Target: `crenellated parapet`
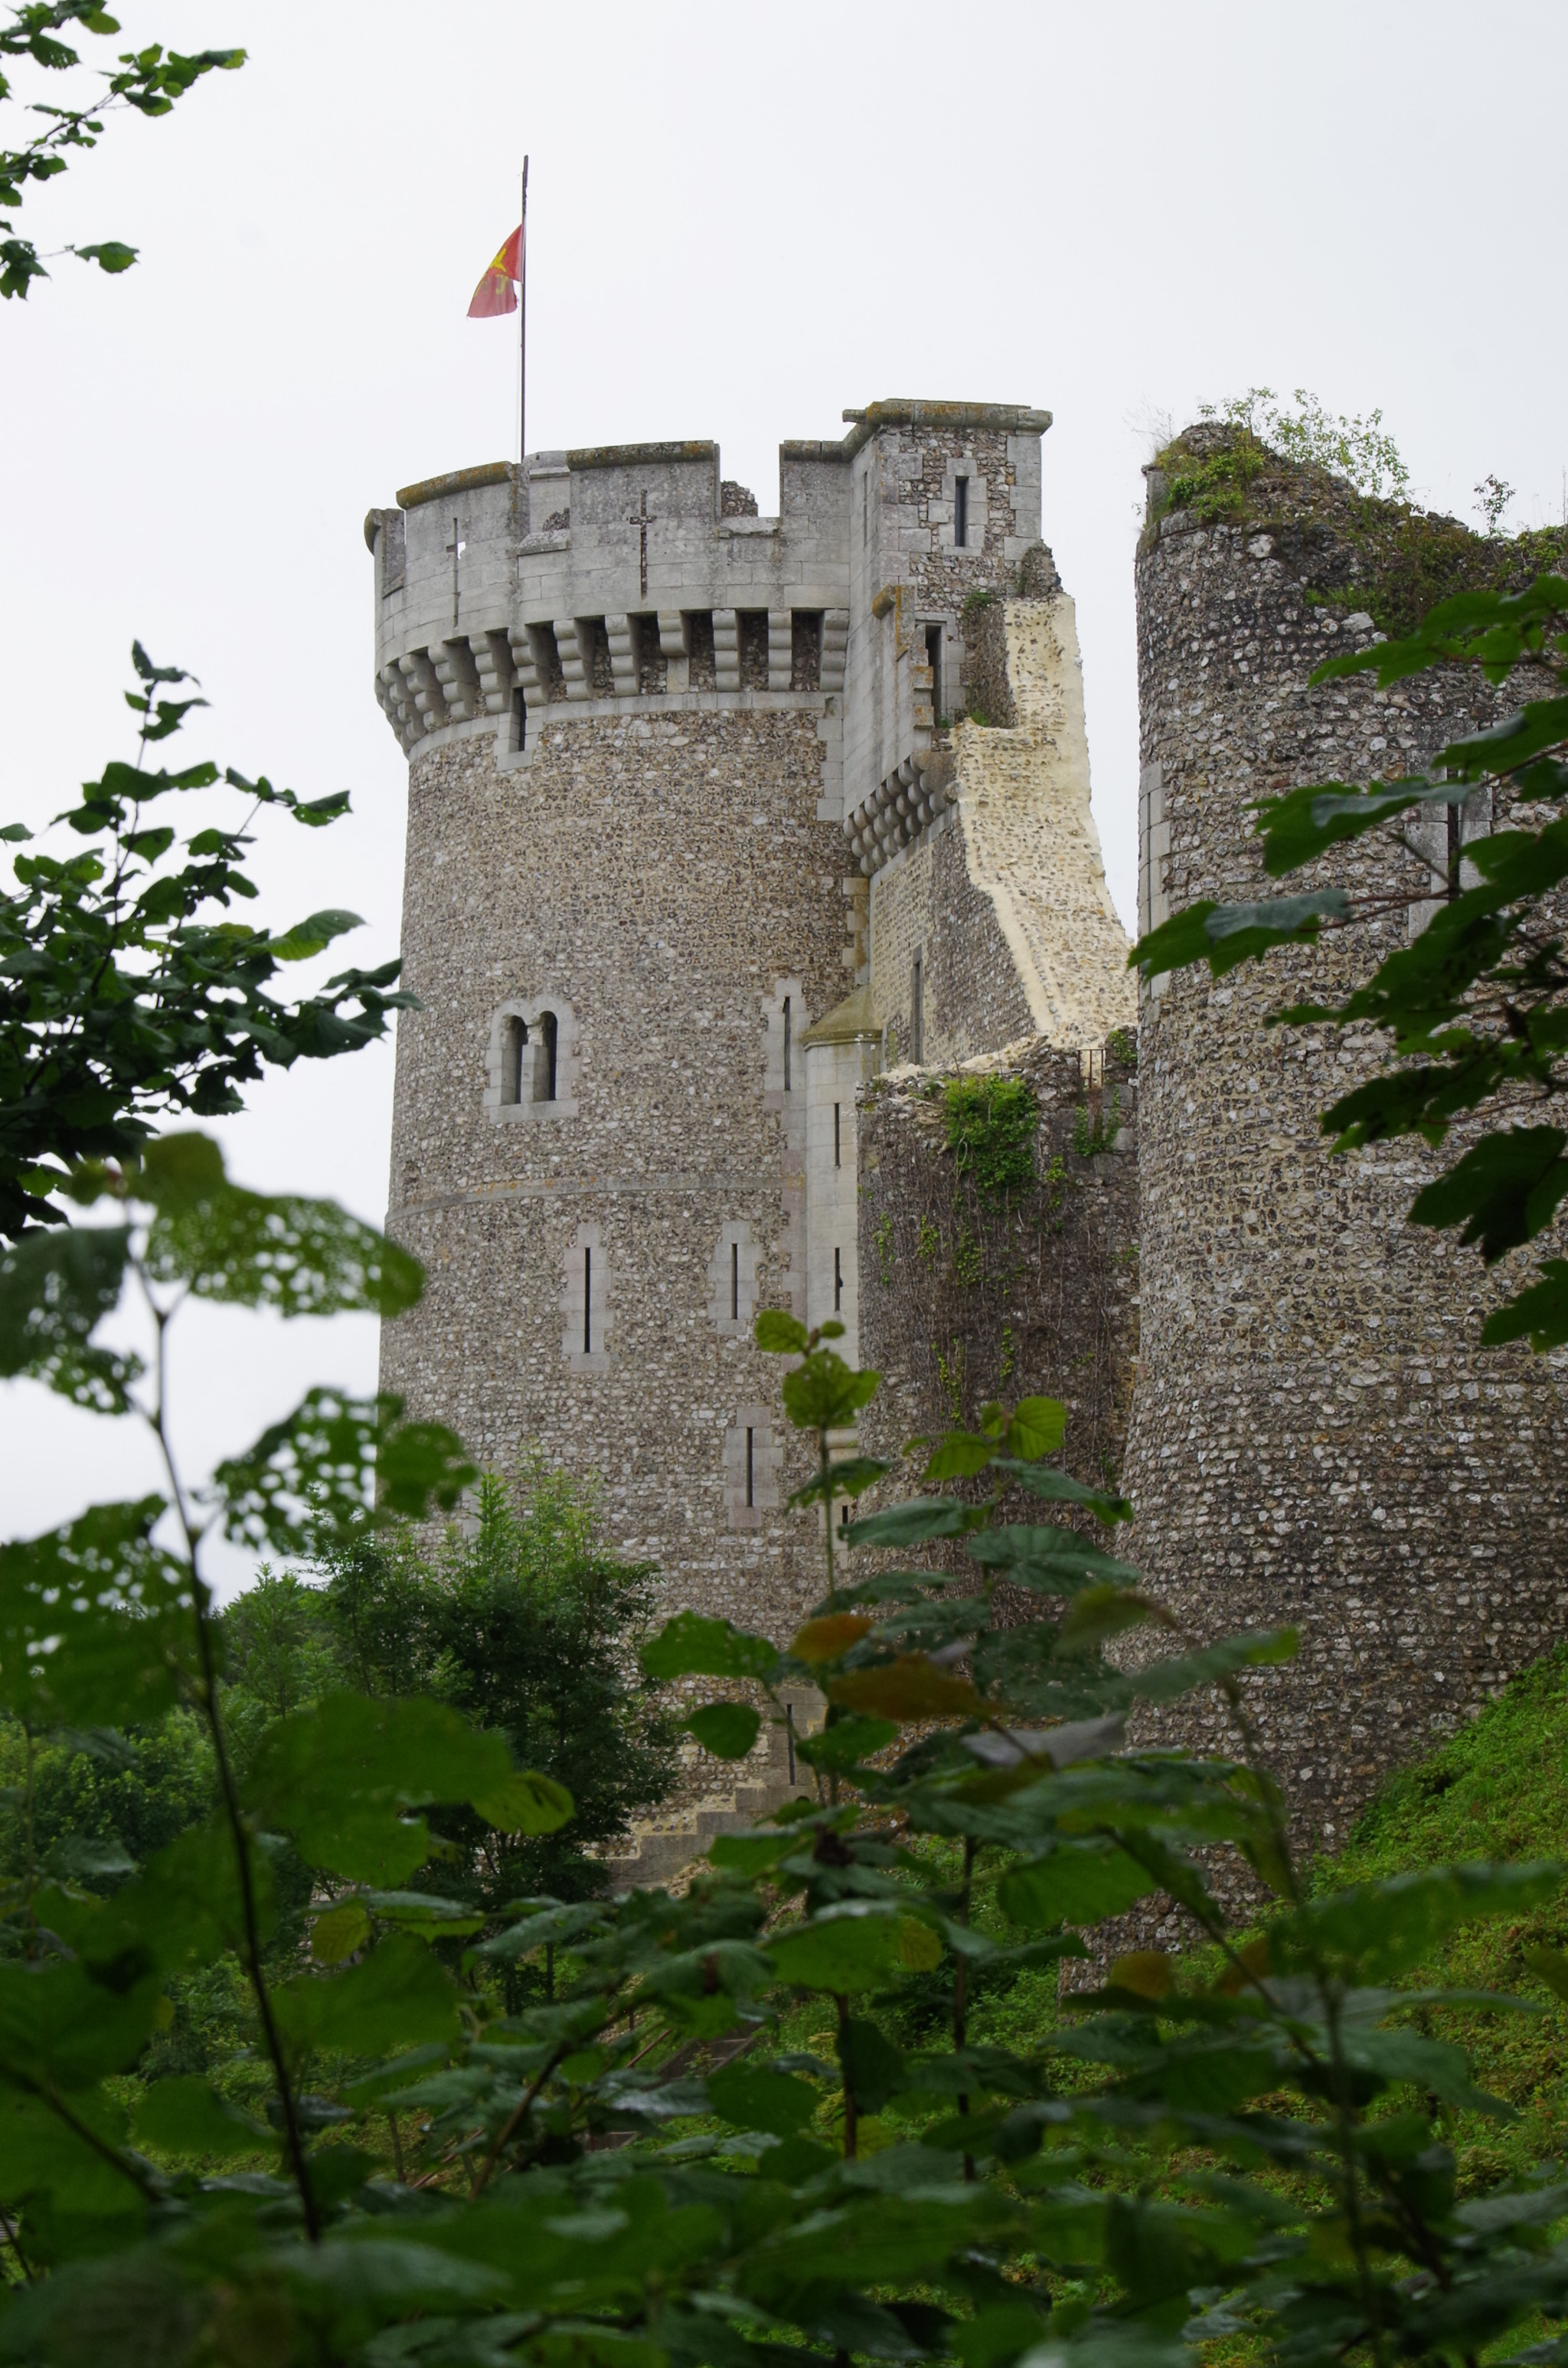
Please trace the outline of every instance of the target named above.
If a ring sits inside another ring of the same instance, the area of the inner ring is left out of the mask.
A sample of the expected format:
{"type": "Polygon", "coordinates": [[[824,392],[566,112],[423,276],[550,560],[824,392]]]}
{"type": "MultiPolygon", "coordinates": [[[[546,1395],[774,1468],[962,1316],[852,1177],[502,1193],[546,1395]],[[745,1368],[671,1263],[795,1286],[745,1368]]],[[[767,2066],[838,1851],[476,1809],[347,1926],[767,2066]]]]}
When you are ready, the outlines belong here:
{"type": "Polygon", "coordinates": [[[778,515],[759,517],[742,488],[724,488],[716,444],[697,440],[543,452],[417,482],[366,518],[366,540],[376,560],[376,697],[410,757],[442,734],[494,731],[501,762],[531,762],[529,722],[683,709],[811,709],[824,721],[824,820],[856,811],[861,871],[913,811],[942,811],[925,775],[942,720],[960,707],[961,623],[965,600],[1003,591],[1040,533],[1040,443],[1051,415],[1019,406],[887,402],[845,415],[850,430],[839,442],[793,441],[780,446],[778,515]]]}

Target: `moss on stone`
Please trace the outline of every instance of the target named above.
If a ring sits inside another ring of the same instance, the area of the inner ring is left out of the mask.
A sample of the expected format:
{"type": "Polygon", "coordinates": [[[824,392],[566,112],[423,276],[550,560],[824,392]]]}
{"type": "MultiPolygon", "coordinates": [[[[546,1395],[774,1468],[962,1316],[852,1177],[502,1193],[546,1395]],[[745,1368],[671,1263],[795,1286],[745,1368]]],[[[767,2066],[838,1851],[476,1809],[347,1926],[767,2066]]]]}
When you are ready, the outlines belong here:
{"type": "Polygon", "coordinates": [[[1516,537],[1483,535],[1450,517],[1360,493],[1342,476],[1282,456],[1244,427],[1199,422],[1157,454],[1151,480],[1148,538],[1154,538],[1164,518],[1185,513],[1197,524],[1226,524],[1271,536],[1278,557],[1304,584],[1309,601],[1369,613],[1379,629],[1395,637],[1409,632],[1432,606],[1460,592],[1517,590],[1568,559],[1568,526],[1526,531],[1516,537]]]}

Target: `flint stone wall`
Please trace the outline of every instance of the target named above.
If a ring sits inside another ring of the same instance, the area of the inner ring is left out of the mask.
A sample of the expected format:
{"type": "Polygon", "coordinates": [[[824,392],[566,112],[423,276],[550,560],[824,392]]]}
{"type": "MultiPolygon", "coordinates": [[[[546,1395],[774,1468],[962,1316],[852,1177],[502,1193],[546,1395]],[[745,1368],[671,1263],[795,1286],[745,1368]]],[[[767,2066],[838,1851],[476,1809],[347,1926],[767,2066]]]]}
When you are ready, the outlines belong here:
{"type": "MultiPolygon", "coordinates": [[[[1205,1640],[1244,1626],[1298,1626],[1300,1659],[1250,1683],[1251,1708],[1302,1822],[1335,1843],[1388,1768],[1413,1758],[1568,1631],[1568,1476],[1561,1360],[1479,1345],[1484,1315],[1531,1270],[1534,1252],[1515,1253],[1489,1273],[1457,1236],[1406,1223],[1414,1193],[1465,1146],[1458,1129],[1440,1158],[1410,1139],[1334,1158],[1318,1126],[1322,1108],[1374,1073],[1383,1048],[1371,1030],[1315,1025],[1265,1030],[1267,1014],[1295,999],[1335,999],[1406,936],[1403,910],[1211,980],[1200,968],[1142,987],[1141,1049],[1142,1339],[1124,1482],[1139,1516],[1128,1553],[1190,1630],[1205,1640]]],[[[1149,536],[1137,565],[1146,910],[1279,894],[1265,877],[1247,801],[1316,779],[1365,780],[1416,768],[1445,743],[1506,711],[1474,674],[1418,677],[1382,693],[1364,676],[1308,689],[1322,658],[1371,638],[1371,620],[1318,606],[1268,534],[1176,516],[1149,536]]],[[[1290,882],[1409,891],[1431,884],[1425,866],[1378,834],[1290,882]]],[[[1161,1728],[1234,1748],[1217,1707],[1190,1709],[1161,1728]]]]}
{"type": "Polygon", "coordinates": [[[425,1299],[382,1335],[382,1379],[418,1416],[449,1421],[482,1463],[508,1473],[524,1441],[538,1440],[551,1464],[600,1475],[607,1539],[621,1553],[659,1562],[665,1609],[689,1602],[786,1639],[821,1589],[817,1528],[782,1503],[805,1464],[779,1414],[778,1369],[728,1316],[730,1240],[743,1237],[751,1304],[788,1304],[804,1133],[768,1068],[780,979],[793,981],[795,1034],[842,995],[845,918],[839,829],[816,820],[824,757],[813,709],[580,720],[543,727],[528,769],[500,769],[490,733],[415,753],[412,766],[403,929],[405,980],[422,1005],[399,1019],[390,1229],[426,1265],[425,1299]],[[495,1112],[486,1105],[494,1014],[508,1000],[572,1014],[573,1108],[495,1112]],[[737,1524],[735,1459],[754,1431],[754,1520],[737,1524]],[[592,1354],[580,1349],[584,1235],[591,1236],[592,1354]]]}
{"type": "MultiPolygon", "coordinates": [[[[881,1076],[862,1091],[859,1119],[860,1361],[883,1374],[883,1385],[860,1419],[865,1452],[897,1460],[910,1437],[971,1424],[987,1400],[1046,1394],[1067,1403],[1066,1468],[1093,1486],[1115,1479],[1121,1468],[1138,1341],[1137,1079],[1115,1053],[1096,1057],[1093,1087],[1082,1057],[1033,1039],[959,1074],[1021,1078],[1034,1090],[1039,1107],[1033,1185],[998,1198],[979,1191],[948,1148],[945,1079],[908,1068],[881,1076]]],[[[881,1484],[888,1499],[909,1492],[921,1465],[914,1460],[881,1484]]]]}

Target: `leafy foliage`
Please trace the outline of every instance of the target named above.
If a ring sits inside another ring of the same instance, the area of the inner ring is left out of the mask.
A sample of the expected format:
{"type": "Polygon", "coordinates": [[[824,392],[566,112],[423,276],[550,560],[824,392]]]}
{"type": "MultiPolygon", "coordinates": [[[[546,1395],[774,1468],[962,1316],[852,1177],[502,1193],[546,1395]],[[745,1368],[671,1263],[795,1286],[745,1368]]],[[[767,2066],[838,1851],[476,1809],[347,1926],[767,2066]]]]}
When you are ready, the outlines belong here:
{"type": "MultiPolygon", "coordinates": [[[[0,206],[20,208],[31,185],[43,183],[68,170],[72,152],[95,148],[109,112],[130,110],[150,119],[164,115],[200,79],[214,69],[235,70],[245,62],[243,49],[208,50],[187,56],[155,44],[119,54],[119,71],[102,75],[106,89],[88,105],[66,108],[35,100],[29,111],[46,118],[46,128],[18,148],[0,148],[0,206]]],[[[25,60],[47,74],[59,74],[80,64],[80,54],[58,35],[75,25],[97,36],[110,37],[120,29],[118,20],[94,0],[28,0],[12,7],[9,23],[0,28],[0,60],[25,60]]],[[[31,240],[12,235],[0,238],[0,296],[26,298],[33,280],[50,276],[31,240]]],[[[121,273],[136,260],[136,250],[116,239],[65,248],[113,276],[121,273]]],[[[16,95],[0,73],[0,102],[16,95]]],[[[0,232],[12,233],[14,222],[3,219],[0,232]]]]}
{"type": "Polygon", "coordinates": [[[1034,1181],[1034,1140],[1038,1119],[1038,1100],[1028,1082],[1017,1078],[959,1078],[949,1080],[946,1087],[947,1141],[958,1171],[970,1176],[980,1192],[999,1197],[1034,1181]]]}
{"type": "MultiPolygon", "coordinates": [[[[310,802],[229,769],[221,780],[244,801],[239,815],[210,820],[181,842],[162,804],[214,789],[222,777],[209,761],[172,772],[148,765],[149,751],[178,730],[198,698],[168,696],[168,687],[189,680],[179,668],[155,667],[138,643],[132,653],[140,688],[126,698],[141,720],[137,763],[112,762],[60,821],[85,844],[75,854],[16,853],[14,887],[0,894],[0,1238],[60,1221],[59,1192],[67,1169],[81,1161],[135,1160],[159,1119],[181,1112],[208,1117],[240,1107],[240,1088],[273,1066],[348,1052],[383,1034],[389,1013],[410,1000],[393,989],[398,963],[336,973],[316,993],[288,1001],[271,986],[283,966],[313,957],[358,921],[348,912],[320,911],[278,935],[231,918],[230,907],[257,893],[244,868],[255,815],[270,807],[313,829],[347,811],[346,793],[310,802]]],[[[25,843],[29,834],[14,825],[3,836],[25,843]]],[[[256,1259],[247,1269],[258,1281],[267,1269],[256,1259]]]]}
{"type": "MultiPolygon", "coordinates": [[[[1549,2237],[1568,2199],[1541,2182],[1461,2201],[1443,2117],[1484,2109],[1460,2044],[1412,2022],[1398,1982],[1458,1928],[1537,1910],[1557,1895],[1558,1868],[1471,1866],[1314,1892],[1295,1871],[1280,1797],[1251,1750],[1243,1678],[1292,1649],[1290,1636],[1252,1634],[1199,1651],[1173,1634],[1131,1667],[1106,1657],[1116,1635],[1171,1625],[1096,1532],[1006,1517],[1021,1493],[1108,1531],[1128,1509],[1055,1472],[1064,1411],[1030,1400],[935,1445],[920,1497],[835,1529],[838,1475],[858,1495],[878,1474],[835,1443],[877,1379],[846,1367],[828,1336],[774,1315],[757,1329],[790,1364],[782,1387],[819,1452],[802,1508],[824,1521],[824,1600],[789,1647],[687,1612],[643,1648],[650,1671],[747,1679],[780,1716],[783,1683],[819,1686],[830,1707],[804,1793],[751,1833],[721,1837],[683,1895],[522,1896],[497,1917],[472,1818],[536,1838],[564,1831],[573,1801],[555,1778],[518,1768],[499,1716],[518,1681],[496,1658],[496,1601],[522,1586],[543,1619],[579,1586],[585,1540],[569,1497],[549,1498],[532,1536],[492,1483],[446,1629],[395,1593],[397,1692],[322,1693],[233,1753],[194,1527],[153,1618],[123,1610],[153,1508],[136,1508],[48,1551],[106,1561],[91,1589],[0,1569],[0,1601],[25,1640],[51,1615],[47,1702],[33,1703],[25,1645],[12,1679],[32,1729],[60,1703],[121,1724],[143,1708],[150,1671],[188,1702],[210,1741],[219,1804],[112,1886],[29,1861],[12,1897],[13,1954],[0,1960],[0,2207],[18,2271],[0,2328],[11,2356],[72,2362],[131,2324],[155,2356],[354,2361],[575,2356],[736,2367],[807,2350],[1005,2368],[1036,2351],[1174,2361],[1183,2345],[1242,2334],[1312,2368],[1356,2354],[1456,2361],[1563,2304],[1568,2271],[1549,2237]],[[1037,2042],[1005,2047],[972,2036],[970,2003],[1002,1975],[1085,1955],[1075,1928],[1158,1894],[1179,1902],[1212,1947],[1192,1974],[1157,1950],[1130,1951],[1037,2042]],[[244,1969],[270,2089],[242,2101],[159,2048],[171,1998],[233,1956],[244,1969]],[[1216,1684],[1233,1713],[1237,1755],[1208,1760],[1124,1748],[1129,1706],[1216,1684]],[[281,1846],[307,1871],[308,1955],[279,1956],[281,1846]],[[405,1682],[436,1635],[483,1729],[405,1682]],[[1227,1858],[1270,1904],[1261,1933],[1233,1934],[1219,1900],[1227,1858]],[[828,2025],[805,2051],[781,2043],[796,2001],[828,2025]],[[934,1537],[951,1565],[909,1569],[897,1557],[934,1537]],[[543,1998],[520,1979],[542,1956],[553,1977],[543,1998]],[[899,2003],[937,1997],[942,2024],[899,2003]]],[[[233,1649],[275,1673],[300,1606],[279,1584],[233,1649]]],[[[362,1639],[385,1543],[348,1565],[340,1634],[362,1639]]],[[[334,1271],[331,1228],[299,1228],[300,1255],[334,1271]]],[[[1426,1990],[1420,2010],[1461,2019],[1471,2001],[1426,1990]]],[[[199,1224],[178,1253],[197,1275],[213,1263],[199,1224]]],[[[130,1200],[129,1261],[152,1229],[130,1200]]],[[[741,1704],[695,1713],[718,1737],[741,1704]]]]}
{"type": "MultiPolygon", "coordinates": [[[[1370,671],[1384,687],[1440,666],[1471,665],[1495,684],[1519,677],[1545,691],[1498,724],[1439,750],[1430,774],[1368,786],[1321,783],[1256,802],[1266,871],[1274,878],[1302,868],[1374,830],[1391,831],[1415,856],[1399,824],[1425,805],[1451,815],[1445,891],[1434,918],[1337,1005],[1295,1004],[1272,1015],[1275,1022],[1369,1022],[1388,1031],[1391,1051],[1382,1071],[1323,1113],[1338,1150],[1414,1133],[1437,1146],[1456,1120],[1483,1111],[1494,1121],[1443,1176],[1418,1194],[1409,1213],[1415,1224],[1460,1227],[1489,1264],[1542,1233],[1568,1190],[1567,1135],[1558,1127],[1497,1122],[1553,1100],[1568,1088],[1568,975],[1560,908],[1568,847],[1568,578],[1547,575],[1518,594],[1468,593],[1438,605],[1411,636],[1329,660],[1314,681],[1370,671]],[[1461,844],[1458,816],[1478,791],[1494,793],[1516,825],[1461,844]]],[[[1309,941],[1321,931],[1383,916],[1432,896],[1427,858],[1407,891],[1326,889],[1238,907],[1195,904],[1142,939],[1131,958],[1148,973],[1206,960],[1214,976],[1281,943],[1309,941]]],[[[1489,1318],[1482,1338],[1491,1343],[1528,1335],[1537,1350],[1568,1342],[1568,1263],[1546,1259],[1534,1283],[1489,1318]]]]}

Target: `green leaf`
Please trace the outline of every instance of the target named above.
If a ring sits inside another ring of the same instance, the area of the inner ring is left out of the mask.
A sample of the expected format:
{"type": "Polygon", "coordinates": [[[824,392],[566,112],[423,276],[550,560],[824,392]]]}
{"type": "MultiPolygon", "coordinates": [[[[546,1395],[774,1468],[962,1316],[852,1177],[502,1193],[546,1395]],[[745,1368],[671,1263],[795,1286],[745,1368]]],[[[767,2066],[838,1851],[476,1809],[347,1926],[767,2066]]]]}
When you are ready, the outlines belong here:
{"type": "Polygon", "coordinates": [[[1320,858],[1332,846],[1349,841],[1425,803],[1462,805],[1471,790],[1451,782],[1433,783],[1420,777],[1365,788],[1331,782],[1302,787],[1281,795],[1254,802],[1253,809],[1259,816],[1258,834],[1264,842],[1266,872],[1276,878],[1320,858]]]}
{"type": "Polygon", "coordinates": [[[1041,1499],[1080,1505],[1108,1525],[1131,1520],[1133,1508],[1125,1497],[1089,1487],[1051,1466],[997,1457],[994,1467],[1010,1477],[1029,1493],[1041,1499]]]}
{"type": "Polygon", "coordinates": [[[539,1837],[557,1830],[571,1819],[574,1806],[573,1796],[564,1785],[535,1770],[511,1770],[501,1783],[468,1796],[474,1809],[496,1830],[539,1837]]]}
{"type": "Polygon", "coordinates": [[[1135,1860],[1111,1841],[1097,1839],[1061,1843],[1046,1857],[1014,1866],[1003,1875],[997,1888],[998,1903],[1010,1920],[1029,1930],[1048,1930],[1061,1923],[1091,1926],[1110,1916],[1119,1914],[1158,1887],[1155,1879],[1135,1860]]]}
{"type": "Polygon", "coordinates": [[[1512,1128],[1483,1137],[1449,1170],[1418,1193],[1409,1211],[1413,1223],[1440,1228],[1463,1224],[1462,1245],[1480,1244],[1487,1265],[1546,1228],[1568,1190],[1568,1159],[1562,1156],[1568,1135],[1555,1127],[1512,1128]]]}
{"type": "Polygon", "coordinates": [[[966,1542],[965,1555],[983,1565],[1005,1570],[1015,1582],[1058,1593],[1071,1593],[1093,1584],[1119,1587],[1136,1584],[1140,1576],[1134,1568],[1104,1553],[1093,1541],[1055,1524],[1008,1524],[980,1531],[966,1542]]]}
{"type": "Polygon", "coordinates": [[[504,1736],[473,1729],[454,1710],[426,1696],[381,1700],[340,1692],[274,1725],[258,1751],[249,1790],[267,1827],[290,1833],[306,1862],[350,1880],[391,1887],[406,1880],[428,1858],[430,1846],[426,1820],[408,1813],[426,1804],[472,1804],[483,1815],[486,1801],[507,1816],[530,1815],[536,1796],[555,1823],[562,1789],[526,1777],[527,1797],[517,1788],[504,1736]]]}
{"type": "Polygon", "coordinates": [[[755,1709],[737,1703],[720,1702],[699,1708],[681,1723],[693,1735],[705,1751],[722,1759],[740,1759],[746,1757],[755,1746],[761,1727],[760,1714],[755,1709]]]}
{"type": "Polygon", "coordinates": [[[907,2086],[907,2073],[903,2053],[886,2038],[873,2021],[852,2017],[839,2029],[836,2048],[845,2081],[860,2111],[875,2114],[907,2086]]]}
{"type": "Polygon", "coordinates": [[[1560,1951],[1540,1945],[1531,1945],[1523,1952],[1523,1964],[1560,1999],[1568,2003],[1568,1957],[1560,1951]]]}
{"type": "Polygon", "coordinates": [[[769,1640],[735,1629],[727,1620],[708,1618],[689,1611],[676,1614],[641,1649],[640,1659],[645,1674],[659,1682],[686,1675],[767,1679],[777,1669],[781,1656],[769,1640]]]}
{"type": "Polygon", "coordinates": [[[892,1467],[887,1463],[871,1457],[858,1456],[830,1463],[825,1474],[820,1473],[791,1495],[789,1501],[792,1507],[802,1508],[813,1502],[839,1497],[855,1498],[883,1478],[892,1467]]]}
{"type": "Polygon", "coordinates": [[[90,2136],[77,2133],[38,2097],[0,2086],[0,2206],[31,2206],[33,2223],[63,2230],[74,2223],[83,2229],[84,2243],[68,2248],[93,2252],[134,2242],[141,2230],[145,2201],[132,2181],[92,2146],[93,2137],[118,2153],[125,2146],[128,2119],[125,2110],[98,2089],[78,2091],[71,2099],[72,2116],[90,2136]]]}
{"type": "Polygon", "coordinates": [[[764,1352],[778,1354],[805,1354],[809,1345],[807,1327],[786,1311],[768,1309],[760,1312],[756,1317],[754,1331],[756,1345],[764,1352]]]}
{"type": "Polygon", "coordinates": [[[1210,899],[1196,903],[1138,941],[1128,960],[1146,975],[1172,971],[1206,959],[1215,978],[1281,944],[1315,942],[1324,918],[1345,919],[1351,914],[1350,901],[1343,889],[1330,888],[1302,895],[1233,906],[1219,906],[1210,899]]]}
{"type": "Polygon", "coordinates": [[[373,1924],[367,1906],[362,1898],[355,1896],[315,1918],[311,1929],[311,1949],[312,1957],[321,1964],[332,1966],[342,1963],[357,1952],[369,1938],[373,1924]]]}
{"type": "Polygon", "coordinates": [[[1488,1318],[1482,1331],[1482,1342],[1488,1347],[1528,1336],[1533,1350],[1539,1354],[1568,1343],[1568,1260],[1545,1259],[1537,1269],[1540,1280],[1520,1292],[1488,1318]]]}
{"type": "Polygon", "coordinates": [[[988,1517],[987,1508],[964,1505],[952,1499],[933,1497],[913,1498],[849,1524],[846,1532],[851,1547],[872,1546],[902,1547],[916,1545],[934,1539],[959,1536],[981,1526],[988,1517]]]}
{"type": "Polygon", "coordinates": [[[128,1228],[87,1226],[33,1231],[0,1252],[0,1379],[27,1374],[78,1405],[105,1414],[119,1414],[129,1408],[128,1390],[143,1370],[136,1355],[92,1346],[90,1336],[119,1303],[130,1245],[128,1228]]]}
{"type": "Polygon", "coordinates": [[[971,1476],[987,1468],[997,1452],[997,1441],[985,1437],[956,1430],[947,1433],[930,1457],[922,1474],[923,1483],[971,1476]]]}
{"type": "Polygon", "coordinates": [[[898,1737],[900,1726],[891,1719],[852,1713],[840,1717],[813,1735],[796,1737],[796,1755],[818,1771],[845,1773],[869,1760],[898,1737]]]}
{"type": "Polygon", "coordinates": [[[1064,1439],[1068,1410],[1063,1403],[1045,1396],[1030,1396],[1017,1402],[1001,1444],[1007,1457],[1033,1463],[1059,1451],[1064,1439]]]}
{"type": "Polygon", "coordinates": [[[439,1424],[399,1422],[402,1400],[386,1394],[364,1400],[328,1387],[311,1390],[292,1414],[263,1433],[245,1454],[219,1464],[203,1501],[222,1506],[224,1533],[236,1542],[306,1559],[328,1543],[355,1543],[366,1529],[384,1526],[396,1518],[423,1519],[434,1506],[449,1511],[478,1475],[455,1435],[439,1424]]]}
{"type": "Polygon", "coordinates": [[[784,1377],[781,1392],[785,1407],[792,1423],[801,1428],[827,1431],[847,1428],[879,1388],[881,1376],[875,1371],[852,1369],[834,1350],[818,1349],[784,1377]]]}
{"type": "Polygon", "coordinates": [[[817,2092],[799,2078],[769,2068],[749,2066],[743,2061],[729,2063],[707,2077],[708,2094],[714,2110],[725,2120],[740,2129],[762,2131],[784,2140],[810,2125],[820,2101],[817,2092]]]}
{"type": "Polygon", "coordinates": [[[156,1280],[185,1283],[198,1297],[272,1310],[284,1317],[370,1311],[388,1320],[415,1304],[423,1289],[423,1269],[407,1252],[330,1201],[251,1193],[226,1181],[221,1151],[208,1137],[187,1133],[165,1136],[148,1145],[131,1188],[157,1211],[149,1233],[146,1263],[156,1280]]]}
{"type": "Polygon", "coordinates": [[[131,2070],[153,2031],[162,1992],[162,1977],[147,1952],[131,1953],[93,1969],[81,1961],[31,1965],[18,1959],[0,1962],[0,2078],[28,2089],[41,2079],[68,2093],[85,2089],[101,2078],[131,2070]]]}
{"type": "Polygon", "coordinates": [[[798,1987],[840,1995],[881,1986],[897,1969],[937,1962],[941,1947],[927,1928],[882,1907],[853,1902],[829,1908],[812,1920],[770,1936],[767,1947],[779,1978],[798,1987]]]}
{"type": "Polygon", "coordinates": [[[360,2057],[454,2037],[459,2030],[459,1994],[447,1974],[421,1941],[395,1934],[384,1940],[359,1963],[344,1973],[328,1975],[305,1975],[273,1990],[274,2009],[285,2042],[297,2060],[317,2050],[341,2051],[360,2057]]]}
{"type": "Polygon", "coordinates": [[[1279,1665],[1295,1657],[1299,1644],[1298,1631],[1289,1627],[1277,1630],[1247,1632],[1187,1654],[1145,1664],[1129,1673],[1129,1684],[1144,1699],[1159,1702],[1171,1702],[1202,1685],[1212,1684],[1246,1667],[1279,1665]]]}
{"type": "Polygon", "coordinates": [[[307,959],[320,952],[337,937],[364,926],[361,916],[344,910],[328,909],[314,914],[294,925],[282,936],[270,939],[270,950],[275,959],[283,962],[294,962],[307,959]]]}
{"type": "Polygon", "coordinates": [[[174,1705],[195,1655],[196,1637],[187,1568],[152,1543],[151,1530],[167,1508],[155,1495],[132,1504],[103,1505],[44,1536],[0,1546],[0,1705],[32,1725],[131,1726],[156,1720],[174,1705]]]}
{"type": "Polygon", "coordinates": [[[133,2129],[137,2144],[166,2154],[196,2157],[226,2157],[262,2151],[272,2152],[276,2143],[271,2133],[218,2096],[204,2079],[192,2074],[154,2080],[145,2090],[135,2108],[133,2129]]]}

